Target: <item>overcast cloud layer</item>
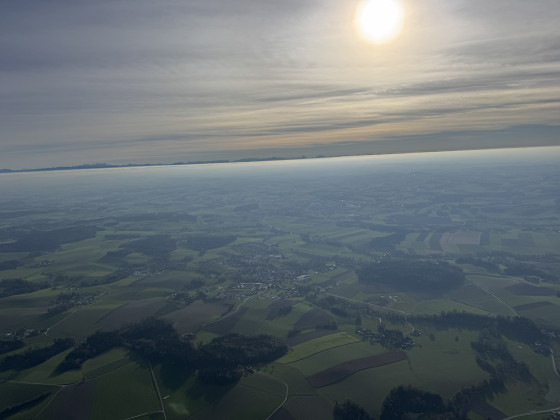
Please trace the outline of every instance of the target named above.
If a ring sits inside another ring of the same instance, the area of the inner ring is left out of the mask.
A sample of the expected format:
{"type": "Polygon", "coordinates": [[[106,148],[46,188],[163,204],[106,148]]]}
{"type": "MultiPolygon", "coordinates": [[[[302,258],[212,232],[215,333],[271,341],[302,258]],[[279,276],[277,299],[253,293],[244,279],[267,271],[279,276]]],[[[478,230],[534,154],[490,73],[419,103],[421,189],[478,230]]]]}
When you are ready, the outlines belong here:
{"type": "Polygon", "coordinates": [[[3,0],[0,7],[0,168],[40,167],[100,162],[122,163],[187,161],[201,152],[262,148],[287,148],[325,143],[381,140],[402,136],[436,134],[441,132],[480,133],[525,125],[544,126],[560,124],[560,2],[556,0],[404,0],[405,18],[402,34],[390,44],[375,46],[361,40],[352,25],[357,1],[325,0],[96,0],[3,0]]]}

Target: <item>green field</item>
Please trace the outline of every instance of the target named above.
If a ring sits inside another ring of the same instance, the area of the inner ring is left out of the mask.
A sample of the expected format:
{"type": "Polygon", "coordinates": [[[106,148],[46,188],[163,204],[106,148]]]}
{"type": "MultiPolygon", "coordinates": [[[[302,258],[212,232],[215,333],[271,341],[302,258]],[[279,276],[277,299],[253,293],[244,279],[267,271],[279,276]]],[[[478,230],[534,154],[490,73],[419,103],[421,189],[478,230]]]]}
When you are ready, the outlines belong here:
{"type": "Polygon", "coordinates": [[[225,418],[238,419],[255,418],[267,418],[280,404],[283,401],[285,393],[285,387],[282,382],[275,378],[266,375],[254,374],[244,379],[237,385],[223,396],[218,403],[196,412],[192,417],[194,419],[225,418]]]}
{"type": "Polygon", "coordinates": [[[0,403],[4,410],[8,410],[15,407],[24,405],[28,403],[28,407],[23,406],[23,410],[10,418],[31,418],[41,412],[41,411],[57,392],[59,388],[55,386],[30,384],[8,382],[0,383],[0,403]]]}
{"type": "Polygon", "coordinates": [[[91,409],[92,416],[100,418],[125,418],[144,413],[151,413],[161,410],[159,403],[152,381],[149,369],[141,368],[136,365],[127,365],[104,375],[95,378],[94,402],[91,409]]]}
{"type": "Polygon", "coordinates": [[[320,352],[317,352],[307,358],[297,360],[289,364],[289,366],[297,368],[304,374],[308,376],[328,368],[346,361],[381,353],[385,352],[385,349],[379,345],[375,346],[355,339],[353,342],[347,343],[340,346],[332,347],[320,352]]]}
{"type": "Polygon", "coordinates": [[[290,352],[285,356],[278,360],[279,363],[289,364],[309,357],[316,354],[336,347],[343,346],[357,342],[359,339],[344,332],[339,332],[319,338],[294,346],[290,352]]]}

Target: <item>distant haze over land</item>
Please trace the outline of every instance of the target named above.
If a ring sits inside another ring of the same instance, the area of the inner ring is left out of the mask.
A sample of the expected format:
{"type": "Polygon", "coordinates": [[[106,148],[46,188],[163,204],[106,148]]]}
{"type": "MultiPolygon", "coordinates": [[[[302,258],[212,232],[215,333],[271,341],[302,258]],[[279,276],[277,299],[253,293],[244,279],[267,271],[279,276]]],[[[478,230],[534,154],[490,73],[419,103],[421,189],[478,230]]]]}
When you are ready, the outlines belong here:
{"type": "Polygon", "coordinates": [[[269,161],[133,167],[103,167],[0,174],[0,418],[14,419],[88,418],[92,420],[145,418],[162,419],[306,419],[310,412],[320,419],[481,418],[501,419],[557,411],[560,404],[560,379],[555,358],[560,352],[560,146],[549,147],[412,153],[269,161]]]}

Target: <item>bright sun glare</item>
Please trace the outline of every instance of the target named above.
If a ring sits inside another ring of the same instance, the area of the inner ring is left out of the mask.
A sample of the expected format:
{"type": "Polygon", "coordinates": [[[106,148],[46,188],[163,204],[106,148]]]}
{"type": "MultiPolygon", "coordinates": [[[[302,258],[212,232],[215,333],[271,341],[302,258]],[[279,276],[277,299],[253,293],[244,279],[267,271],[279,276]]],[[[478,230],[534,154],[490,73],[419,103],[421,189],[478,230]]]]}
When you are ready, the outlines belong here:
{"type": "Polygon", "coordinates": [[[394,38],[400,31],[403,19],[403,10],[399,0],[363,0],[359,6],[356,13],[356,25],[362,37],[371,42],[378,44],[387,42],[394,38]]]}

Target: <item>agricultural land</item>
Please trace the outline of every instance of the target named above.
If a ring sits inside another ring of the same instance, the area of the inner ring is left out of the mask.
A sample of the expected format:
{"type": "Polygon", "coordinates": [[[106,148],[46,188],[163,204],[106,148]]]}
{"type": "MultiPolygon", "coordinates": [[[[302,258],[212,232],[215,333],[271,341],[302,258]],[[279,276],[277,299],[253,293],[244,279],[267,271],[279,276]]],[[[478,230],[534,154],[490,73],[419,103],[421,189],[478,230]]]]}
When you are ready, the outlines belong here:
{"type": "Polygon", "coordinates": [[[0,173],[0,419],[318,419],[341,418],[360,411],[371,418],[403,418],[420,415],[475,419],[504,418],[548,419],[560,405],[560,280],[560,172],[556,163],[504,152],[503,156],[481,159],[479,155],[441,154],[137,168],[111,168],[39,173],[0,173]]]}

